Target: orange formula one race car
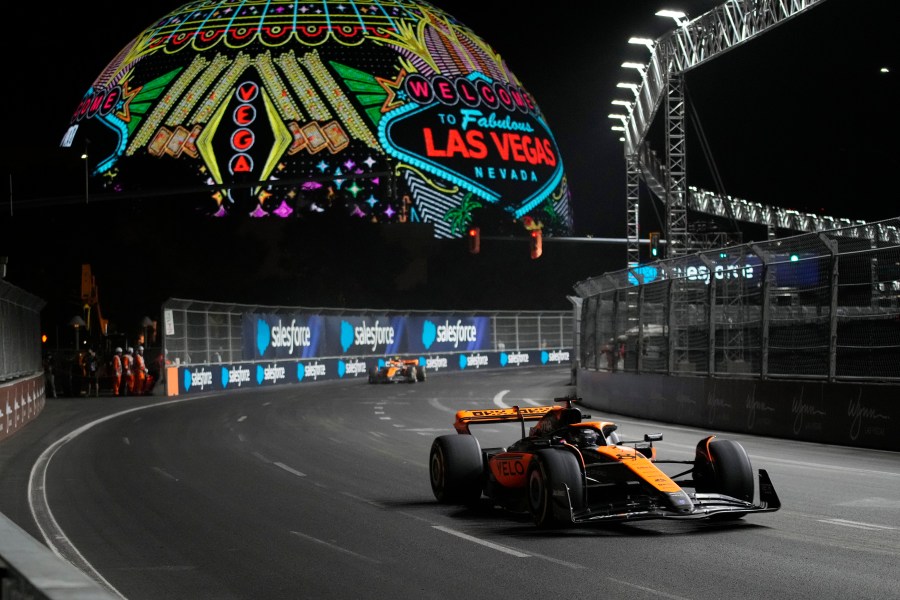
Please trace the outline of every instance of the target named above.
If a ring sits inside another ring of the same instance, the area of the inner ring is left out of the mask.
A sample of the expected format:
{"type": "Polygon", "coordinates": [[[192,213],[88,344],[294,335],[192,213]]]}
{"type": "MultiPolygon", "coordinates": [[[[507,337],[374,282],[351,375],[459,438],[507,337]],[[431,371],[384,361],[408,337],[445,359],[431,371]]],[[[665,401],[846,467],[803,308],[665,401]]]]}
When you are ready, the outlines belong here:
{"type": "Polygon", "coordinates": [[[693,460],[658,460],[652,442],[662,440],[662,434],[648,434],[640,441],[621,441],[614,422],[593,420],[574,406],[572,398],[557,398],[561,404],[550,406],[457,411],[454,426],[458,433],[436,437],[431,446],[429,464],[432,491],[439,502],[468,505],[480,503],[483,496],[507,510],[530,514],[536,526],[547,528],[575,524],[654,519],[738,519],[749,513],[776,511],[782,506],[766,470],[758,469],[759,501],[754,503],[755,480],[748,455],[740,443],[710,435],[698,441],[693,460]],[[521,439],[506,447],[483,447],[469,429],[471,425],[489,424],[494,428],[505,422],[521,422],[521,439]],[[685,465],[678,474],[668,475],[657,464],[685,465]],[[538,421],[525,435],[525,421],[538,421]]]}
{"type": "Polygon", "coordinates": [[[393,358],[382,362],[380,359],[378,366],[373,368],[369,371],[368,378],[368,383],[389,383],[398,382],[413,383],[425,381],[426,377],[425,367],[421,365],[419,359],[409,359],[393,358]]]}

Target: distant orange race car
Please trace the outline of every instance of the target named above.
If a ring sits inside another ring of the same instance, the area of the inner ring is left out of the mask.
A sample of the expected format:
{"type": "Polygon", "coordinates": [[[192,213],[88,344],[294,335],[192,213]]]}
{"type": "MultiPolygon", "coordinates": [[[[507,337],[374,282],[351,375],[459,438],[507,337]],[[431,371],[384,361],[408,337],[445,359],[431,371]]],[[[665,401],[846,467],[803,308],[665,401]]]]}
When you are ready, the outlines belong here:
{"type": "Polygon", "coordinates": [[[593,421],[573,405],[573,398],[556,398],[562,405],[457,411],[454,426],[458,433],[440,436],[434,439],[429,456],[431,487],[439,503],[475,505],[484,497],[512,512],[529,513],[537,526],[546,528],[575,524],[654,519],[738,519],[749,513],[776,511],[782,506],[767,472],[759,468],[759,503],[754,503],[754,476],[747,453],[739,443],[709,435],[698,442],[693,460],[658,460],[652,442],[662,440],[662,434],[645,434],[643,440],[621,441],[614,421],[593,421]],[[521,438],[507,447],[483,448],[469,429],[472,425],[490,425],[494,431],[503,422],[521,422],[521,438]],[[677,474],[668,475],[657,464],[688,465],[677,474]],[[538,421],[525,435],[525,421],[538,421]]]}
{"type": "Polygon", "coordinates": [[[426,381],[426,373],[424,365],[421,365],[419,359],[409,359],[393,358],[382,362],[380,360],[378,366],[373,368],[369,372],[368,379],[369,383],[391,383],[396,382],[413,383],[426,381]]]}

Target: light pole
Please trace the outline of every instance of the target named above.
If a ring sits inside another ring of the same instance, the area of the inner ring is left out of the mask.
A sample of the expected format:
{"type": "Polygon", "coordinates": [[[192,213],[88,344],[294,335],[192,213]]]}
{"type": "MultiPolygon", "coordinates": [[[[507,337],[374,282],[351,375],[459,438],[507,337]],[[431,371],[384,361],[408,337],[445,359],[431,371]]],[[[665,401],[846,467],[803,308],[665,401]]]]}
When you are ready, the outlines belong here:
{"type": "Polygon", "coordinates": [[[88,160],[89,156],[86,151],[81,157],[84,161],[85,171],[85,199],[86,205],[89,201],[89,169],[88,160]]]}
{"type": "Polygon", "coordinates": [[[85,203],[87,204],[89,201],[89,159],[88,146],[91,140],[85,140],[85,148],[84,152],[81,156],[81,158],[84,162],[85,182],[85,203]]]}
{"type": "Polygon", "coordinates": [[[74,327],[75,335],[75,346],[76,352],[80,351],[79,341],[80,333],[80,328],[85,327],[86,324],[82,317],[77,315],[70,320],[69,324],[74,327]]]}

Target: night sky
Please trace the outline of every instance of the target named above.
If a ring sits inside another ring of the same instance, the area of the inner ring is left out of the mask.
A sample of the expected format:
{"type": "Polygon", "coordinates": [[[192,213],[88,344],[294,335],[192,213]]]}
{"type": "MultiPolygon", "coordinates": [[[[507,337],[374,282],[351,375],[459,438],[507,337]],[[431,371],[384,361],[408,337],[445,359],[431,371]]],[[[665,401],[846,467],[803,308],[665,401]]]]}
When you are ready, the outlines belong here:
{"type": "MultiPolygon", "coordinates": [[[[872,221],[898,216],[890,176],[900,170],[897,147],[898,119],[898,53],[894,42],[900,7],[895,0],[825,0],[808,11],[686,75],[689,109],[703,129],[688,125],[687,184],[755,202],[829,216],[872,221]]],[[[154,246],[159,231],[136,222],[151,206],[119,206],[78,210],[50,205],[32,211],[9,202],[76,196],[84,190],[83,163],[75,153],[58,147],[72,114],[90,83],[129,40],[182,2],[161,2],[139,5],[101,1],[35,16],[24,3],[15,5],[10,16],[22,29],[2,39],[10,73],[4,86],[3,109],[9,142],[4,150],[8,189],[0,198],[0,254],[11,257],[6,280],[43,297],[54,296],[47,278],[72,277],[56,287],[79,286],[80,264],[91,261],[111,305],[105,312],[149,312],[161,297],[202,292],[200,287],[157,290],[156,272],[174,267],[177,257],[204,252],[202,240],[184,248],[154,246]],[[133,256],[105,268],[102,261],[108,253],[133,256]]],[[[653,15],[660,8],[680,9],[692,19],[722,3],[709,0],[670,2],[620,0],[597,3],[586,14],[584,1],[562,0],[550,3],[441,1],[434,3],[461,20],[495,49],[539,103],[560,148],[572,195],[575,236],[625,238],[625,170],[622,145],[607,114],[618,110],[612,99],[629,99],[630,91],[616,88],[617,81],[636,81],[636,71],[620,67],[624,61],[646,62],[647,49],[626,42],[632,36],[657,38],[675,26],[673,20],[653,15]]],[[[566,259],[585,263],[552,293],[563,297],[577,279],[625,267],[624,246],[594,244],[566,259]]],[[[664,210],[648,200],[641,207],[641,232],[657,230],[664,210]]],[[[526,264],[521,278],[547,276],[526,264]]],[[[458,300],[485,308],[494,308],[469,297],[458,300]]],[[[518,263],[497,263],[494,267],[516,270],[518,263]]],[[[218,289],[210,299],[230,301],[218,289]]],[[[302,294],[292,303],[307,304],[302,294]]],[[[499,243],[494,252],[509,251],[499,243]]],[[[427,305],[425,295],[414,300],[427,305]]]]}

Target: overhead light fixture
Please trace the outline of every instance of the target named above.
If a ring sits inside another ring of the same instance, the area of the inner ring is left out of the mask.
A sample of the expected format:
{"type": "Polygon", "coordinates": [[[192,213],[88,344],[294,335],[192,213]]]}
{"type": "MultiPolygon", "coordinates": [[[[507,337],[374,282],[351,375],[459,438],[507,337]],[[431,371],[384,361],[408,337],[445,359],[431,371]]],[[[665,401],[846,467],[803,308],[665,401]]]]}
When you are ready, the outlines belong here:
{"type": "Polygon", "coordinates": [[[646,46],[648,49],[652,50],[655,45],[654,40],[647,38],[637,37],[633,37],[628,40],[628,43],[646,46]]]}
{"type": "Polygon", "coordinates": [[[615,105],[619,105],[624,107],[629,110],[631,110],[633,103],[628,101],[615,99],[617,100],[611,100],[611,104],[615,105]]]}
{"type": "Polygon", "coordinates": [[[630,89],[637,97],[639,87],[637,84],[631,83],[620,82],[616,84],[618,88],[623,88],[630,89]]]}
{"type": "Polygon", "coordinates": [[[626,115],[618,114],[608,114],[608,118],[618,119],[622,121],[624,123],[626,122],[628,118],[626,115]]]}
{"type": "Polygon", "coordinates": [[[624,68],[631,68],[637,70],[642,74],[646,71],[646,66],[640,63],[632,62],[625,62],[620,65],[624,68]]]}
{"type": "Polygon", "coordinates": [[[618,126],[613,126],[612,125],[611,130],[616,131],[620,131],[624,132],[625,130],[626,129],[622,126],[620,126],[616,125],[618,126]]]}
{"type": "Polygon", "coordinates": [[[683,11],[667,10],[662,10],[655,12],[656,16],[672,18],[676,23],[680,27],[687,24],[688,20],[686,15],[683,11]]]}

